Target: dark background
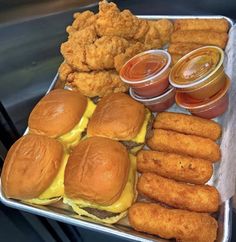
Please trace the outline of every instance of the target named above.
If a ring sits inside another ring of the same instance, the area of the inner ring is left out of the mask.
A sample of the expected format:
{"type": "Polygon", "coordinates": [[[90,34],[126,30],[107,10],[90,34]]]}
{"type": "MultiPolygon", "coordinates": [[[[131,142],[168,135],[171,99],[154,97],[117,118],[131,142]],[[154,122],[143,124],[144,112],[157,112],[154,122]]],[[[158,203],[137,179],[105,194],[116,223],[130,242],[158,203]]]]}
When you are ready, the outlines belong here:
{"type": "MultiPolygon", "coordinates": [[[[72,22],[72,14],[77,11],[82,11],[86,9],[97,11],[97,1],[89,0],[70,0],[34,1],[30,0],[24,1],[15,0],[7,1],[0,0],[0,100],[10,116],[19,134],[23,133],[27,125],[27,119],[30,112],[36,103],[45,93],[53,79],[62,60],[59,49],[62,42],[66,40],[67,36],[65,30],[66,26],[72,22]]],[[[190,0],[121,0],[116,2],[121,9],[129,8],[134,14],[143,15],[223,15],[236,20],[236,0],[200,0],[196,1],[190,0]]],[[[41,232],[36,232],[36,236],[32,231],[36,231],[34,226],[27,224],[27,219],[23,218],[21,223],[18,218],[20,215],[14,210],[6,208],[1,205],[0,213],[0,241],[24,241],[26,234],[31,241],[61,241],[56,237],[52,240],[47,237],[41,235],[45,232],[42,225],[34,225],[38,228],[42,228],[41,232]],[[19,235],[17,240],[16,238],[17,233],[19,235]],[[30,226],[34,228],[31,231],[30,226]]],[[[107,240],[112,241],[119,241],[109,237],[79,229],[78,231],[80,238],[75,235],[69,241],[101,241],[107,240]]],[[[234,225],[232,241],[236,241],[235,228],[234,225]]],[[[33,216],[27,215],[28,222],[35,220],[33,216]]],[[[44,224],[49,223],[41,220],[40,224],[44,224]]],[[[5,121],[0,119],[3,125],[5,121]]],[[[61,231],[59,227],[55,230],[61,231]]],[[[232,219],[235,220],[235,214],[232,219]]],[[[4,139],[2,135],[0,139],[4,139]]]]}

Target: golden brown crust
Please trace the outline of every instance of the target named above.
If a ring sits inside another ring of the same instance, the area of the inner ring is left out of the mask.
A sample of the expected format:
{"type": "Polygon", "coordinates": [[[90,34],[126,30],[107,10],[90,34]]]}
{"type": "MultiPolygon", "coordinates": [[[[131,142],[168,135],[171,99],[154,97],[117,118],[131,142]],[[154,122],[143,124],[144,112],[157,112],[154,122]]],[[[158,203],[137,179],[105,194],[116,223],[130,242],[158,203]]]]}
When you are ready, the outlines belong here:
{"type": "Polygon", "coordinates": [[[36,198],[48,188],[52,182],[59,170],[62,161],[63,151],[63,146],[57,141],[53,139],[43,136],[33,134],[29,134],[22,137],[17,141],[13,145],[10,149],[5,160],[2,172],[1,178],[3,190],[7,197],[12,198],[23,200],[36,198]]]}
{"type": "Polygon", "coordinates": [[[130,162],[127,150],[121,143],[106,138],[98,137],[92,137],[80,142],[74,149],[69,158],[65,171],[65,193],[68,198],[73,199],[77,199],[81,198],[102,205],[109,205],[115,202],[120,196],[127,182],[130,162]]]}
{"type": "Polygon", "coordinates": [[[218,225],[216,220],[208,214],[185,211],[186,210],[164,208],[158,204],[149,203],[135,203],[129,210],[128,216],[130,224],[135,230],[152,234],[160,236],[166,239],[176,238],[178,241],[211,242],[215,241],[217,235],[217,231],[218,225]]]}
{"type": "Polygon", "coordinates": [[[198,212],[215,212],[218,210],[220,199],[219,193],[216,188],[208,185],[194,185],[176,181],[172,179],[165,178],[153,173],[143,173],[139,178],[138,182],[137,187],[138,192],[151,198],[164,203],[170,206],[177,208],[185,209],[198,212]]]}
{"type": "Polygon", "coordinates": [[[87,105],[87,99],[80,92],[76,91],[72,91],[61,89],[57,89],[52,91],[41,99],[34,108],[31,113],[29,119],[28,123],[31,134],[32,133],[45,135],[51,137],[58,137],[66,133],[72,129],[80,120],[83,115],[87,105]]]}
{"type": "Polygon", "coordinates": [[[137,102],[130,97],[126,94],[122,93],[117,93],[115,94],[111,94],[107,96],[102,98],[98,104],[94,113],[90,120],[88,125],[87,132],[88,136],[98,136],[107,137],[112,139],[123,140],[129,140],[135,137],[138,133],[144,121],[145,115],[145,108],[142,104],[137,102]]]}
{"type": "Polygon", "coordinates": [[[185,155],[189,155],[193,157],[198,158],[209,160],[215,162],[219,160],[221,156],[219,145],[210,139],[206,138],[199,137],[194,135],[188,135],[168,130],[158,129],[154,129],[153,135],[147,142],[148,146],[152,149],[159,151],[174,153],[185,155]]]}
{"type": "Polygon", "coordinates": [[[213,167],[212,162],[202,159],[197,158],[193,158],[189,156],[180,155],[172,153],[162,152],[147,150],[143,150],[138,153],[137,158],[137,167],[139,172],[153,172],[161,176],[174,179],[178,181],[188,182],[194,184],[205,184],[211,177],[213,173],[213,167]]]}
{"type": "Polygon", "coordinates": [[[158,113],[154,122],[154,128],[158,129],[158,128],[162,129],[171,130],[182,133],[187,134],[195,135],[216,140],[220,137],[221,133],[221,128],[220,124],[217,123],[212,120],[209,120],[187,114],[177,113],[168,112],[158,113]]]}

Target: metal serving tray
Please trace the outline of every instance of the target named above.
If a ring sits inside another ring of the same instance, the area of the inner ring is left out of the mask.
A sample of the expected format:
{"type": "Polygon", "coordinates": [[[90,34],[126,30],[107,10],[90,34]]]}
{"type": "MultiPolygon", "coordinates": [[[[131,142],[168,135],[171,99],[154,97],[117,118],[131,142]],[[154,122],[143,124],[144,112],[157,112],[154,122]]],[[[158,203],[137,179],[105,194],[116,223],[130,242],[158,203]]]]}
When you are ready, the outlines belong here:
{"type": "MultiPolygon", "coordinates": [[[[155,236],[143,233],[138,232],[134,230],[130,227],[126,218],[122,220],[116,224],[112,225],[108,225],[96,222],[90,219],[82,217],[78,218],[78,216],[71,210],[61,204],[57,205],[39,206],[41,205],[30,205],[17,200],[11,199],[6,198],[1,188],[1,182],[0,185],[0,201],[5,205],[14,208],[59,221],[95,231],[98,231],[122,238],[128,239],[132,241],[153,241],[164,242],[168,241],[155,236]]],[[[218,231],[217,242],[225,242],[230,241],[231,236],[232,214],[232,204],[231,199],[227,199],[221,206],[218,215],[218,221],[219,227],[218,231]]],[[[170,20],[191,18],[193,19],[197,18],[218,19],[222,18],[226,19],[229,23],[232,28],[233,24],[233,21],[227,17],[221,16],[191,16],[171,15],[173,16],[165,15],[140,15],[139,18],[151,20],[163,19],[165,18],[170,20]]],[[[57,74],[49,87],[48,92],[54,88],[57,83],[58,79],[58,74],[57,74]]],[[[169,110],[177,110],[177,108],[175,107],[169,110]]]]}

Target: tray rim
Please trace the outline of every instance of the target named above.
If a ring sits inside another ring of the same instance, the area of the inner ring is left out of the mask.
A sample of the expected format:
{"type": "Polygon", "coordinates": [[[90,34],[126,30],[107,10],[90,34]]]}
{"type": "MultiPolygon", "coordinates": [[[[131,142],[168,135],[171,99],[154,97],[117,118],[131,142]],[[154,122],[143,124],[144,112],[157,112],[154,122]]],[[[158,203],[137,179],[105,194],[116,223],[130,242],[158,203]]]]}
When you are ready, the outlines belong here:
{"type": "MultiPolygon", "coordinates": [[[[41,216],[61,222],[84,228],[94,231],[98,231],[104,233],[114,235],[114,236],[132,240],[135,241],[148,242],[153,240],[145,237],[145,233],[134,235],[124,231],[122,231],[117,228],[113,228],[108,226],[104,224],[100,224],[93,222],[82,220],[68,216],[64,214],[60,214],[53,211],[48,211],[29,205],[23,203],[15,200],[6,198],[2,190],[1,181],[0,179],[0,202],[6,206],[41,216]]],[[[223,221],[223,229],[222,238],[221,242],[229,242],[231,238],[232,228],[232,197],[221,204],[220,209],[221,218],[223,221]]],[[[226,16],[222,15],[136,15],[138,18],[151,20],[160,19],[168,19],[172,20],[179,19],[197,19],[195,18],[204,19],[219,19],[224,18],[229,22],[230,26],[229,31],[236,21],[226,16]]],[[[54,87],[58,79],[59,74],[57,72],[54,78],[45,94],[51,91],[54,87]]],[[[162,239],[157,237],[155,241],[162,239]]],[[[28,127],[27,127],[24,134],[28,131],[28,127]]]]}

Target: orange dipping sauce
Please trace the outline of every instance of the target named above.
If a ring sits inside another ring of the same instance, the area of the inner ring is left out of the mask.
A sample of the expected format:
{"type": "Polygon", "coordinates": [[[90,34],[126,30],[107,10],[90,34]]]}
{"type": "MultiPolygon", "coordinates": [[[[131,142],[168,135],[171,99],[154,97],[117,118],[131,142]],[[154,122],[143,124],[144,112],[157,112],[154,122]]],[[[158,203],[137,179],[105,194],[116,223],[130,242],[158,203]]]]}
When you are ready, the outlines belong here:
{"type": "Polygon", "coordinates": [[[168,88],[169,84],[169,75],[171,58],[167,51],[161,50],[149,50],[151,51],[146,51],[135,56],[127,62],[125,64],[122,68],[120,72],[120,77],[123,81],[131,86],[137,94],[143,97],[152,97],[160,95],[168,88]]]}

